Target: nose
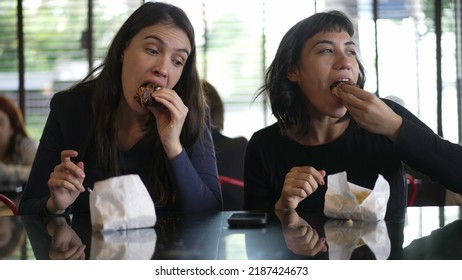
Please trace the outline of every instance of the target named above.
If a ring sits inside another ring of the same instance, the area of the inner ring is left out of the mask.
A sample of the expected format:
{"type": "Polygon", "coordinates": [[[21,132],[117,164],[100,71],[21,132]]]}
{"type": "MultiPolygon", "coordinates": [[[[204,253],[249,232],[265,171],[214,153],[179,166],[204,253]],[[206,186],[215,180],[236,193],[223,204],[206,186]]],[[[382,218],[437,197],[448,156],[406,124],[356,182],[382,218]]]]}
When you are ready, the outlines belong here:
{"type": "Polygon", "coordinates": [[[352,60],[356,58],[350,57],[344,53],[337,53],[335,63],[334,65],[334,69],[339,70],[348,70],[352,68],[352,60]]]}
{"type": "Polygon", "coordinates": [[[165,56],[159,56],[152,68],[152,72],[157,76],[159,77],[166,78],[168,74],[168,63],[169,59],[165,56]]]}

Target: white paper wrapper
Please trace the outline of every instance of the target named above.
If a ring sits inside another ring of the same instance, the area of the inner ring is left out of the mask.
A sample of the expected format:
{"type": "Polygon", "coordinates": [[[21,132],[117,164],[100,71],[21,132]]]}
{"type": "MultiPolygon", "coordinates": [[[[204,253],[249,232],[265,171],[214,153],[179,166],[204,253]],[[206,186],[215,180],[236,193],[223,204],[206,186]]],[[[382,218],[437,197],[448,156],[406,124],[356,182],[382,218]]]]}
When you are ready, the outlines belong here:
{"type": "Polygon", "coordinates": [[[142,228],[153,227],[157,219],[154,204],[144,184],[138,175],[125,175],[107,179],[102,181],[96,182],[90,196],[90,209],[92,228],[95,230],[107,231],[105,230],[120,230],[142,228]]]}
{"type": "Polygon", "coordinates": [[[157,237],[154,228],[142,228],[144,229],[139,229],[119,231],[105,231],[107,232],[96,231],[92,232],[90,259],[97,260],[150,260],[155,252],[157,237]]]}
{"type": "Polygon", "coordinates": [[[347,172],[339,172],[341,173],[333,174],[328,176],[328,186],[325,197],[324,214],[328,217],[340,219],[366,220],[373,221],[383,220],[386,212],[390,191],[388,182],[380,174],[378,177],[373,190],[361,187],[347,181],[347,172]],[[360,204],[355,194],[368,195],[360,204]]]}
{"type": "Polygon", "coordinates": [[[324,227],[325,231],[326,239],[329,249],[329,259],[336,260],[346,260],[351,259],[352,254],[355,249],[363,245],[367,245],[374,254],[376,260],[384,260],[388,258],[391,251],[391,244],[385,222],[383,220],[379,221],[353,221],[333,219],[327,221],[324,227]]]}

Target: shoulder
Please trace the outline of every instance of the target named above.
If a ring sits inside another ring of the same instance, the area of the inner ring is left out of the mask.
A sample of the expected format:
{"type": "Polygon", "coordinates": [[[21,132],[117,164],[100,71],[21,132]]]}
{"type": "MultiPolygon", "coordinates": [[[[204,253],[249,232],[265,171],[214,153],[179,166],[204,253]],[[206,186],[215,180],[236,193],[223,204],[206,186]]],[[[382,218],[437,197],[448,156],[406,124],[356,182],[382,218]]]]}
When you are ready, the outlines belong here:
{"type": "Polygon", "coordinates": [[[261,129],[255,132],[250,139],[249,142],[260,141],[264,140],[265,142],[267,141],[271,141],[276,139],[282,137],[282,133],[278,124],[279,123],[275,123],[271,125],[261,129]]]}
{"type": "Polygon", "coordinates": [[[20,147],[25,147],[23,148],[31,147],[35,147],[37,146],[37,142],[31,138],[26,136],[27,137],[18,137],[17,140],[16,140],[20,147]]]}
{"type": "Polygon", "coordinates": [[[78,104],[90,102],[91,95],[93,88],[93,87],[88,85],[86,86],[81,86],[67,90],[55,93],[51,101],[51,106],[56,105],[62,106],[63,105],[72,105],[74,106],[78,104]]]}
{"type": "Polygon", "coordinates": [[[87,115],[91,109],[91,96],[93,91],[93,87],[89,86],[79,86],[79,87],[59,92],[55,94],[52,98],[50,103],[50,107],[52,114],[65,115],[73,116],[73,118],[82,114],[87,115]]]}

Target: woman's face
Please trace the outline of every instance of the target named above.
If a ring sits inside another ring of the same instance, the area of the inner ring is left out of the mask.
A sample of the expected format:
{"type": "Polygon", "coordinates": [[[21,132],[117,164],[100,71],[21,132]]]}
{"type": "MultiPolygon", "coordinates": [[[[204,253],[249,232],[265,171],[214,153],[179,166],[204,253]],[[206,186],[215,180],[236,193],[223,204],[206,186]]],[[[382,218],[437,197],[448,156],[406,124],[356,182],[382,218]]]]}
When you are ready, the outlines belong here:
{"type": "Polygon", "coordinates": [[[298,84],[302,92],[308,100],[310,105],[310,113],[313,118],[326,116],[336,118],[340,118],[346,113],[346,109],[342,104],[342,100],[332,94],[330,88],[331,84],[341,79],[348,79],[356,83],[358,79],[359,71],[359,65],[356,56],[356,46],[347,32],[320,32],[306,41],[303,48],[299,64],[290,69],[288,75],[288,79],[298,84]]]}
{"type": "Polygon", "coordinates": [[[180,78],[187,60],[191,52],[191,45],[186,33],[183,30],[171,25],[157,24],[142,29],[136,34],[128,44],[122,56],[122,83],[125,100],[130,108],[143,113],[150,112],[135,101],[134,97],[140,87],[148,83],[154,84],[171,89],[176,85],[180,78]]]}
{"type": "Polygon", "coordinates": [[[4,111],[0,110],[0,151],[4,151],[8,145],[11,138],[14,132],[13,128],[12,128],[10,120],[8,116],[4,111]]]}

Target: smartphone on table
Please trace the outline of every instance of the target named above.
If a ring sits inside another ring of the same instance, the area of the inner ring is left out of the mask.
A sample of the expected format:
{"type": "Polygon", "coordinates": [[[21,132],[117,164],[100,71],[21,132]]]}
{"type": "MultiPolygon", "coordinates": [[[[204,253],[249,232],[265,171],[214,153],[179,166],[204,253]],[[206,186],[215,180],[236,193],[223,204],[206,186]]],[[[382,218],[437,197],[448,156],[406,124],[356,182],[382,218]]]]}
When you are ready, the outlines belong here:
{"type": "Polygon", "coordinates": [[[267,213],[263,212],[236,212],[238,213],[233,213],[228,219],[228,223],[231,228],[254,228],[263,227],[266,225],[267,221],[267,213]]]}

